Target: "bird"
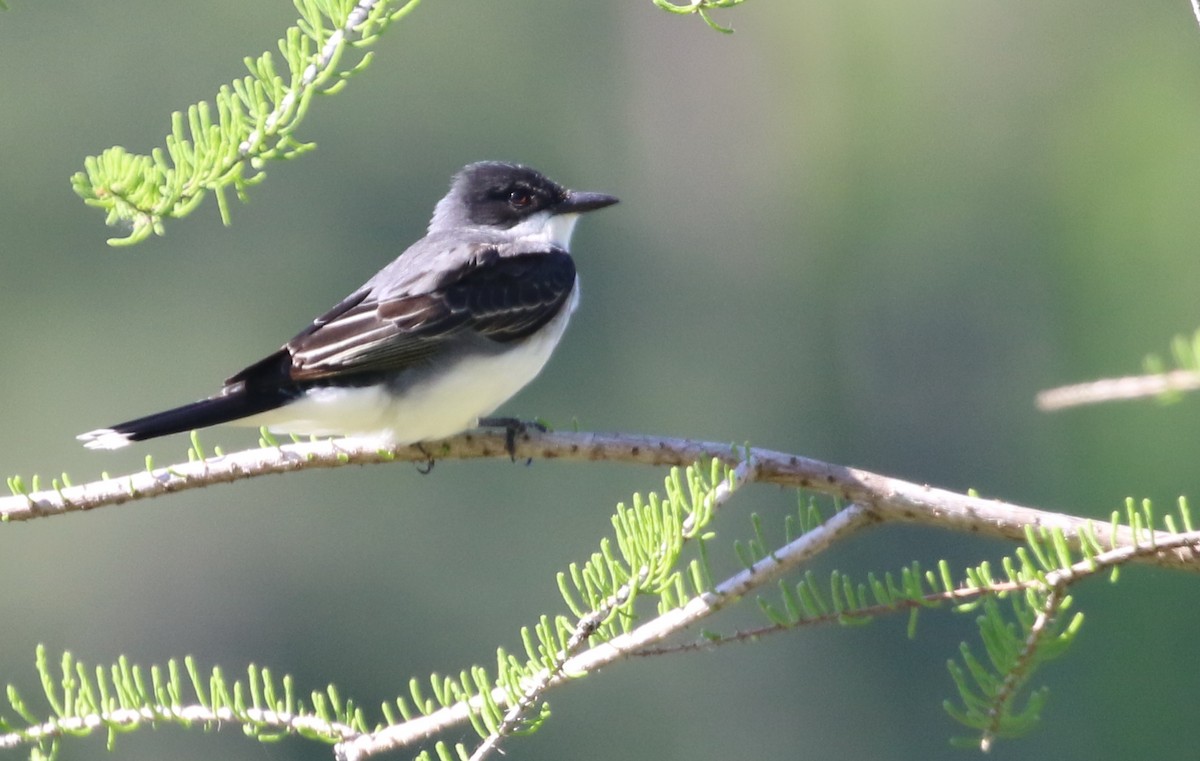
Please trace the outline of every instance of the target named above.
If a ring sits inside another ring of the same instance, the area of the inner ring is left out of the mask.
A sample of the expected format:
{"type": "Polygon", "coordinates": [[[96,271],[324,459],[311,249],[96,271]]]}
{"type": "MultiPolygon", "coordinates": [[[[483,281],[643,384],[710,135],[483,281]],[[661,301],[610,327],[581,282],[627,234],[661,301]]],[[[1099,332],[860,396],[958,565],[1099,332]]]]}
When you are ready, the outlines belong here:
{"type": "Polygon", "coordinates": [[[486,161],[469,164],[453,176],[449,191],[436,205],[426,234],[346,298],[317,318],[276,351],[229,377],[218,393],[202,400],[76,436],[89,449],[118,449],[148,439],[223,424],[265,428],[273,433],[319,436],[369,436],[391,445],[417,444],[453,435],[481,424],[494,424],[488,416],[538,375],[555,349],[579,300],[579,280],[568,246],[579,215],[618,203],[618,198],[604,193],[568,190],[531,167],[515,163],[486,161]]]}

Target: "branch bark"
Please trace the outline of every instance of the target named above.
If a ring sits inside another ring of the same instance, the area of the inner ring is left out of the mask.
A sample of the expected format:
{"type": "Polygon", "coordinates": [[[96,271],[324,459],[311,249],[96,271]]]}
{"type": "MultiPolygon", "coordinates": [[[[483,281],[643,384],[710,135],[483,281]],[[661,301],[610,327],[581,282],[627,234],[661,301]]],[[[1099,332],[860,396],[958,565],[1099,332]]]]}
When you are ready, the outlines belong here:
{"type": "MultiPolygon", "coordinates": [[[[861,506],[872,521],[921,524],[1023,542],[1027,527],[1060,529],[1075,546],[1082,532],[1090,530],[1102,546],[1115,548],[1135,546],[1133,533],[1126,527],[1113,528],[1111,523],[971,496],[861,470],[776,451],[754,448],[748,450],[723,443],[639,435],[568,432],[541,433],[531,430],[516,438],[515,457],[521,459],[621,462],[657,466],[683,466],[716,458],[733,466],[751,457],[754,467],[751,480],[799,488],[830,495],[861,506]]],[[[382,447],[378,441],[366,439],[336,439],[247,450],[70,487],[29,493],[0,499],[0,522],[12,522],[113,506],[176,492],[272,474],[311,469],[396,462],[423,462],[432,459],[466,459],[507,457],[504,433],[478,430],[418,446],[382,447]]],[[[1196,551],[1184,546],[1137,557],[1135,561],[1179,569],[1200,570],[1196,551]]]]}

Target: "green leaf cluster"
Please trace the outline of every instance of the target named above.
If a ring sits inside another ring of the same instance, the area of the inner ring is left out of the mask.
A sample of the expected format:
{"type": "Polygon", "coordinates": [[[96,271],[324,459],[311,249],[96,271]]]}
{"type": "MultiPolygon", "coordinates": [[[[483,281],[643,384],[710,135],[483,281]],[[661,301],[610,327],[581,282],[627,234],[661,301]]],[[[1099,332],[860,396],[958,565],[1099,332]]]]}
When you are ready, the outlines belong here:
{"type": "Polygon", "coordinates": [[[30,743],[41,758],[55,758],[62,738],[106,731],[110,751],[117,736],[147,724],[171,723],[208,729],[231,723],[239,725],[246,734],[266,742],[292,735],[332,743],[366,730],[361,712],[349,701],[342,701],[334,687],[311,693],[309,703],[299,698],[289,675],[277,680],[268,669],[249,666],[245,678],[230,681],[218,667],[204,674],[191,656],[145,669],[122,657],[110,667],[90,667],[65,652],[56,666],[43,646],[38,646],[36,667],[50,712],[49,717],[41,720],[12,684],[6,688],[9,707],[23,723],[8,717],[0,717],[0,748],[30,743]]]}
{"type": "MultiPolygon", "coordinates": [[[[521,629],[522,654],[498,650],[494,670],[475,665],[452,676],[434,674],[426,680],[411,679],[408,694],[381,706],[385,725],[370,726],[362,711],[331,686],[300,699],[290,676],[277,679],[267,670],[250,665],[244,678],[229,680],[219,667],[204,674],[191,657],[144,669],[122,657],[112,667],[89,667],[66,652],[55,667],[42,646],[38,648],[36,665],[49,711],[42,719],[13,685],[8,687],[8,703],[16,718],[0,717],[0,748],[31,744],[42,757],[55,757],[62,737],[107,731],[110,748],[118,735],[148,724],[170,723],[207,729],[235,724],[248,735],[266,741],[294,735],[336,744],[452,707],[467,706],[472,727],[483,737],[534,732],[550,714],[540,692],[553,680],[564,676],[563,663],[589,645],[608,641],[626,631],[638,617],[634,605],[649,596],[663,612],[712,586],[702,550],[685,564],[683,548],[691,539],[701,540],[714,511],[718,483],[731,484],[730,472],[716,459],[707,467],[674,468],[665,480],[663,493],[635,494],[630,505],[620,504],[613,519],[614,533],[586,563],[571,565],[557,580],[571,615],[542,616],[536,625],[521,629]],[[515,719],[509,714],[514,705],[523,709],[515,719]]],[[[464,746],[438,743],[432,752],[443,759],[468,757],[464,746]]]]}
{"type": "Polygon", "coordinates": [[[85,159],[84,170],[71,177],[74,190],[87,204],[105,210],[107,224],[128,230],[124,238],[109,239],[110,244],[132,244],[164,231],[164,219],[186,217],[211,190],[216,197],[223,223],[229,225],[228,189],[245,201],[247,188],[264,178],[262,170],[267,161],[290,158],[314,146],[297,140],[296,131],[315,94],[338,92],[348,78],[368,65],[372,54],[366,52],[351,64],[342,63],[348,45],[359,48],[373,44],[386,27],[416,7],[416,0],[293,0],[301,17],[278,43],[279,60],[269,52],[245,60],[248,75],[220,88],[211,107],[205,100],[173,115],[165,148],[156,148],[148,155],[133,154],[118,145],[85,159]]]}
{"type": "Polygon", "coordinates": [[[994,578],[987,563],[969,570],[967,588],[988,592],[972,603],[960,604],[959,611],[978,611],[976,619],[985,658],[978,657],[967,643],[960,644],[959,660],[948,660],[948,668],[959,694],[959,705],[947,700],[943,706],[952,717],[964,725],[978,731],[978,736],[954,738],[954,744],[989,748],[994,739],[1023,736],[1037,725],[1049,691],[1045,686],[1032,690],[1022,703],[1022,689],[1042,665],[1062,655],[1078,633],[1083,622],[1083,614],[1063,615],[1072,606],[1072,598],[1063,592],[1065,585],[1048,584],[1047,573],[1071,569],[1070,553],[1046,552],[1050,547],[1067,548],[1060,532],[1047,532],[1037,537],[1031,528],[1028,546],[1018,551],[1019,564],[1003,559],[1004,578],[994,578]]]}
{"type": "MultiPolygon", "coordinates": [[[[727,594],[714,580],[709,562],[710,526],[716,507],[733,491],[738,471],[715,461],[669,472],[662,491],[636,495],[618,506],[612,520],[614,532],[586,562],[571,565],[556,578],[568,612],[545,616],[521,630],[518,650],[498,649],[494,667],[472,666],[454,674],[411,679],[408,694],[382,705],[383,724],[371,726],[361,710],[331,686],[300,698],[290,677],[275,679],[268,670],[250,666],[245,677],[231,681],[218,667],[204,674],[190,657],[144,670],[121,658],[113,667],[93,669],[65,654],[56,666],[39,647],[36,664],[48,708],[42,719],[11,685],[7,696],[13,717],[0,717],[0,747],[31,746],[38,757],[54,757],[63,737],[105,731],[111,746],[117,735],[147,724],[169,723],[207,728],[231,724],[264,741],[295,735],[335,744],[371,739],[380,730],[432,716],[432,727],[446,726],[442,711],[465,712],[477,733],[487,740],[536,731],[551,714],[543,693],[555,683],[581,674],[571,666],[571,658],[635,630],[644,614],[667,614],[704,595],[706,605],[727,594]]],[[[1088,577],[1107,572],[1115,582],[1120,565],[1138,555],[1198,544],[1186,502],[1160,520],[1149,501],[1128,501],[1124,513],[1112,516],[1113,543],[1105,547],[1089,529],[1070,540],[1059,530],[1027,528],[1025,544],[998,562],[969,567],[958,579],[944,560],[926,571],[915,561],[897,573],[867,573],[861,582],[835,569],[825,580],[809,569],[798,580],[780,581],[776,592],[758,599],[769,626],[730,635],[706,635],[698,645],[639,649],[641,655],[713,646],[815,623],[863,624],[880,616],[908,612],[911,637],[920,611],[944,606],[975,616],[980,644],[964,644],[948,666],[959,697],[944,704],[948,714],[977,734],[955,742],[988,748],[995,739],[1023,735],[1036,725],[1048,694],[1046,687],[1030,687],[1039,667],[1066,652],[1084,621],[1066,590],[1088,577]]],[[[752,573],[778,562],[825,521],[816,498],[801,493],[797,509],[783,520],[783,543],[771,541],[760,517],[752,516],[752,538],[733,545],[736,556],[752,573]]],[[[465,759],[471,755],[463,744],[437,743],[418,758],[465,759]]]]}
{"type": "MultiPolygon", "coordinates": [[[[602,540],[600,550],[582,565],[574,564],[558,576],[559,588],[572,615],[542,616],[537,625],[520,629],[523,657],[498,650],[495,678],[478,665],[453,677],[432,675],[427,693],[418,679],[410,681],[410,696],[384,706],[385,719],[391,725],[464,703],[470,708],[470,720],[481,737],[534,732],[550,714],[548,705],[539,700],[539,688],[562,674],[564,663],[585,646],[607,642],[629,630],[638,617],[634,607],[639,598],[652,597],[659,612],[681,604],[710,586],[704,560],[696,557],[681,568],[683,543],[700,537],[713,516],[715,486],[728,475],[724,465],[714,459],[710,467],[674,468],[666,478],[663,493],[635,494],[630,505],[619,504],[613,519],[614,538],[602,540]],[[523,703],[534,707],[515,724],[505,720],[506,708],[523,703]]],[[[435,750],[442,759],[451,757],[449,747],[440,744],[435,750]]],[[[460,745],[455,754],[464,759],[469,756],[460,745]]],[[[426,751],[419,758],[431,758],[426,751]]]]}
{"type": "MultiPolygon", "coordinates": [[[[964,581],[957,581],[946,561],[938,561],[935,570],[923,570],[916,561],[898,573],[868,574],[863,582],[834,569],[825,581],[809,569],[798,582],[782,580],[775,599],[760,596],[758,602],[771,626],[730,636],[709,636],[708,645],[819,623],[862,624],[899,611],[909,611],[909,636],[915,636],[917,615],[923,610],[951,605],[956,612],[975,614],[983,654],[962,642],[958,658],[947,664],[958,693],[958,702],[945,701],[945,709],[955,720],[979,732],[974,737],[954,738],[954,744],[988,748],[995,739],[1021,736],[1035,727],[1049,692],[1044,686],[1025,693],[1038,668],[1064,654],[1083,624],[1083,613],[1069,613],[1073,600],[1066,588],[1106,569],[1116,582],[1120,565],[1131,557],[1099,543],[1092,531],[1084,531],[1073,545],[1060,530],[1028,527],[1025,544],[999,562],[999,572],[988,561],[966,569],[964,581]]],[[[1127,501],[1124,517],[1115,512],[1110,523],[1114,538],[1120,528],[1130,530],[1136,547],[1148,552],[1156,550],[1155,515],[1151,501],[1127,501]]],[[[760,518],[752,515],[753,537],[734,546],[739,558],[747,568],[772,555],[760,518]]],[[[822,522],[814,499],[801,497],[800,511],[786,521],[788,543],[822,522]]],[[[1180,499],[1177,514],[1163,516],[1162,525],[1167,534],[1182,538],[1193,529],[1187,502],[1180,499]]]]}
{"type": "MultiPolygon", "coordinates": [[[[1179,370],[1200,374],[1200,329],[1190,335],[1182,334],[1174,336],[1171,340],[1167,357],[1156,354],[1147,355],[1142,362],[1146,375],[1164,375],[1173,370],[1179,370]]],[[[1165,403],[1178,402],[1183,396],[1183,391],[1169,388],[1158,395],[1158,399],[1165,403]]]]}
{"type": "Polygon", "coordinates": [[[705,536],[702,531],[712,520],[714,486],[729,476],[720,461],[713,459],[706,476],[700,466],[672,470],[665,482],[664,494],[634,495],[631,504],[620,503],[612,520],[615,533],[614,540],[602,539],[599,550],[582,566],[572,563],[567,573],[560,573],[557,580],[564,599],[574,615],[581,618],[592,612],[607,611],[594,630],[598,640],[606,641],[628,631],[637,619],[634,607],[640,595],[654,595],[659,613],[681,606],[693,596],[711,588],[710,574],[703,551],[705,536]],[[684,569],[679,566],[684,544],[694,538],[698,540],[699,556],[691,559],[684,569]]]}
{"type": "Polygon", "coordinates": [[[687,3],[675,3],[670,0],[653,0],[656,6],[670,13],[681,15],[698,14],[711,29],[722,33],[729,34],[733,33],[733,29],[719,24],[711,17],[710,10],[720,8],[729,8],[741,4],[745,0],[693,0],[687,3]]]}

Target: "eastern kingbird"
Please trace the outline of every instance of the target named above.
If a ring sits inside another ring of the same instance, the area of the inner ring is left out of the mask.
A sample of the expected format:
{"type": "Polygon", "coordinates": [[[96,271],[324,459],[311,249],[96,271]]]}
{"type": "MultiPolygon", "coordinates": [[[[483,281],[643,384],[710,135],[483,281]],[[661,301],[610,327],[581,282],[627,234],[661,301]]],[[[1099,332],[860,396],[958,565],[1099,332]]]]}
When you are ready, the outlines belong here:
{"type": "Polygon", "coordinates": [[[468,165],[453,178],[449,191],[436,206],[426,235],[339,304],[315,320],[279,350],[230,377],[217,395],[184,406],[78,435],[88,448],[113,449],[146,439],[224,423],[267,428],[273,432],[307,435],[369,435],[399,445],[446,437],[472,427],[537,376],[562,336],[578,298],[578,279],[567,246],[579,214],[618,203],[612,195],[567,190],[531,168],[509,163],[481,162],[468,165]]]}

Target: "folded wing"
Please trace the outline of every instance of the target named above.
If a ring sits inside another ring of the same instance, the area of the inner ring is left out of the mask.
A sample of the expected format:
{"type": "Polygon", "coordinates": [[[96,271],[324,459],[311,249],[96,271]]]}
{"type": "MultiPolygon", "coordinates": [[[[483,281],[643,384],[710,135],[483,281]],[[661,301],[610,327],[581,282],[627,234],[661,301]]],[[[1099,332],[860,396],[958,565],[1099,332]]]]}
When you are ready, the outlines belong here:
{"type": "Polygon", "coordinates": [[[575,268],[570,255],[560,249],[501,257],[494,248],[484,246],[461,266],[449,271],[427,292],[378,298],[369,287],[358,291],[320,317],[275,354],[233,376],[226,383],[254,385],[256,380],[286,374],[292,382],[301,383],[342,378],[350,382],[354,375],[396,371],[429,358],[467,331],[500,343],[519,340],[535,333],[563,309],[575,283],[575,268]]]}

